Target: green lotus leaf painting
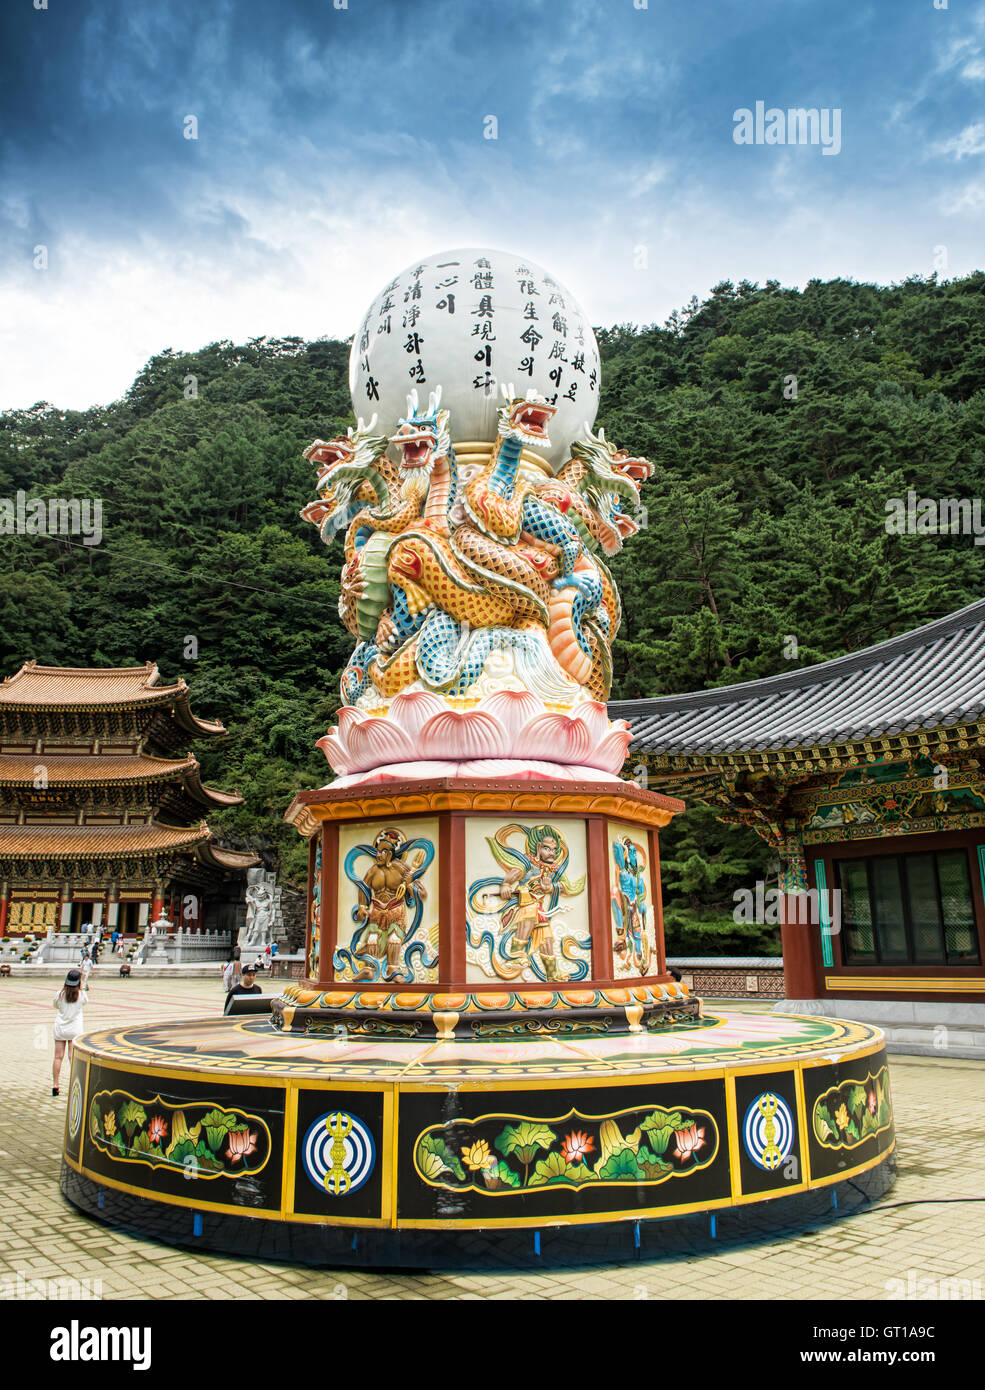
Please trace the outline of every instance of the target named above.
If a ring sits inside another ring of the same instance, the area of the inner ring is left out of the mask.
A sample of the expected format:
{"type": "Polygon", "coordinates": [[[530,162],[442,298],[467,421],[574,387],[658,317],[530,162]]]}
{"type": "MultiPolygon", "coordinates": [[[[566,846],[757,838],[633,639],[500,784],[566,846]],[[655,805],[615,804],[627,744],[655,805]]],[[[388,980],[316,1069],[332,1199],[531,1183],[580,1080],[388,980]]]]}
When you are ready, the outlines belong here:
{"type": "Polygon", "coordinates": [[[708,1111],[650,1105],[607,1115],[589,1115],[573,1109],[561,1117],[540,1118],[501,1114],[453,1121],[425,1129],[417,1138],[413,1158],[418,1175],[427,1185],[500,1197],[558,1187],[573,1189],[601,1185],[647,1186],[690,1175],[710,1166],[719,1155],[720,1142],[717,1124],[708,1111]]]}

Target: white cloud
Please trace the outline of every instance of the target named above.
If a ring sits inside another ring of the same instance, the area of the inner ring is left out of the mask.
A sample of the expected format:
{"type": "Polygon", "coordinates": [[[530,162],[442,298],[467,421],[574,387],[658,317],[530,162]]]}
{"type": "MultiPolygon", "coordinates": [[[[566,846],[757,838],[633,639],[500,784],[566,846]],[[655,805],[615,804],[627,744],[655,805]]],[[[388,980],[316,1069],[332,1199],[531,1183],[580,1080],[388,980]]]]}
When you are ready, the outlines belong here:
{"type": "Polygon", "coordinates": [[[953,155],[955,159],[959,160],[965,157],[985,153],[985,122],[979,122],[966,127],[956,136],[950,139],[939,143],[935,148],[937,152],[947,155],[953,155]]]}

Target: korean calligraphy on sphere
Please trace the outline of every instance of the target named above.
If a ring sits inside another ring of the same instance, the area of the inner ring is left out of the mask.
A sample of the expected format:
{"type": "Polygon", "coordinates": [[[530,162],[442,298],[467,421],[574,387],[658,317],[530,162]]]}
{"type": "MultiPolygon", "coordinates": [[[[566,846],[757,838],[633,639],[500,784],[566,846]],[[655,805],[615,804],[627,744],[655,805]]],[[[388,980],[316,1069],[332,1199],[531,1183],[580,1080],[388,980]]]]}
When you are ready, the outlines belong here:
{"type": "Polygon", "coordinates": [[[495,434],[499,384],[513,382],[538,391],[557,408],[548,460],[556,468],[564,459],[568,445],[597,414],[601,368],[595,338],[581,308],[562,284],[535,263],[500,251],[460,250],[441,253],[416,263],[387,284],[368,309],[354,340],[349,380],[357,413],[377,414],[383,430],[394,432],[409,389],[442,387],[455,425],[455,440],[491,440],[495,434]]]}

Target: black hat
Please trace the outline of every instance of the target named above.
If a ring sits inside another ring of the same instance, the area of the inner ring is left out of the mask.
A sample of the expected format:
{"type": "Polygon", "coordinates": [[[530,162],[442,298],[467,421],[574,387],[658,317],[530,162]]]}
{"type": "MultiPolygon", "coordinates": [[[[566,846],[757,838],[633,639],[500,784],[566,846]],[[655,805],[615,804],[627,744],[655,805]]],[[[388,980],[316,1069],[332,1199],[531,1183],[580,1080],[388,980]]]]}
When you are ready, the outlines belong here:
{"type": "Polygon", "coordinates": [[[254,974],[256,973],[256,969],[254,965],[243,964],[241,968],[241,974],[245,974],[249,973],[254,974]]]}
{"type": "Polygon", "coordinates": [[[70,987],[78,986],[81,982],[81,973],[79,969],[74,967],[68,970],[65,981],[65,984],[70,987]]]}

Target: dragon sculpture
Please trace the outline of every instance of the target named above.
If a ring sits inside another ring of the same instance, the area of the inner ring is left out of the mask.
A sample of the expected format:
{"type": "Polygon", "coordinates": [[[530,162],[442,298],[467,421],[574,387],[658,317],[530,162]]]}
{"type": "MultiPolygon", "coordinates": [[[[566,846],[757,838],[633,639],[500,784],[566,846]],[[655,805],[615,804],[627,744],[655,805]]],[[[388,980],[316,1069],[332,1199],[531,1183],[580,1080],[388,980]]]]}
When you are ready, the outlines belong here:
{"type": "Polygon", "coordinates": [[[536,468],[524,467],[523,449],[549,448],[549,425],[557,407],[533,390],[521,397],[505,386],[496,440],[487,461],[459,469],[451,441],[449,411],[440,409],[440,386],[423,408],[415,391],[409,395],[407,413],[390,439],[372,435],[376,417],[333,441],[315,441],[304,456],[319,465],[318,498],[301,511],[328,544],[342,530],[346,531],[339,615],[358,643],[340,682],[346,704],[379,709],[404,690],[427,689],[451,697],[476,698],[497,687],[530,690],[553,707],[573,706],[581,699],[605,701],[611,681],[611,642],[621,621],[618,594],[601,555],[612,556],[638,527],[630,512],[653,465],[615,449],[600,431],[572,444],[571,457],[554,478],[538,479],[536,468]]]}

